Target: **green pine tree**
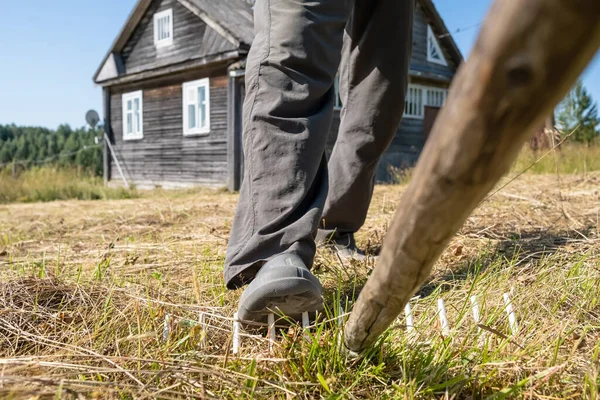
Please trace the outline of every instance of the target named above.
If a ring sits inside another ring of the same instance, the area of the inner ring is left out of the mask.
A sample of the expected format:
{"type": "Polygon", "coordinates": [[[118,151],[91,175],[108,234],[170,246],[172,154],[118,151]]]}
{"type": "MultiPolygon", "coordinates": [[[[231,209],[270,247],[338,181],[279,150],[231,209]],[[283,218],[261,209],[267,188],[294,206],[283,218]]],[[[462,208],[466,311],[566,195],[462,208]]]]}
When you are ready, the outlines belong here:
{"type": "Polygon", "coordinates": [[[557,121],[562,130],[564,135],[569,134],[575,130],[570,139],[579,142],[589,144],[597,141],[600,133],[597,128],[600,124],[600,119],[598,115],[598,107],[580,80],[560,104],[558,108],[558,112],[557,121]]]}
{"type": "Polygon", "coordinates": [[[44,160],[47,156],[47,147],[48,149],[47,140],[50,134],[46,133],[40,133],[35,136],[36,157],[40,160],[44,160]]]}
{"type": "Polygon", "coordinates": [[[5,164],[12,162],[14,158],[16,150],[16,146],[12,140],[11,140],[4,142],[4,143],[0,148],[0,163],[5,164]]]}
{"type": "Polygon", "coordinates": [[[17,161],[23,161],[27,160],[30,154],[30,145],[28,141],[27,140],[25,135],[20,135],[16,141],[16,150],[15,157],[17,161]]]}
{"type": "Polygon", "coordinates": [[[49,157],[54,156],[55,156],[60,152],[57,135],[54,131],[49,136],[47,140],[47,149],[46,153],[49,157]]]}
{"type": "Polygon", "coordinates": [[[79,133],[75,132],[69,130],[69,135],[64,143],[61,153],[60,165],[64,166],[76,164],[76,155],[75,153],[83,147],[79,139],[79,133]]]}

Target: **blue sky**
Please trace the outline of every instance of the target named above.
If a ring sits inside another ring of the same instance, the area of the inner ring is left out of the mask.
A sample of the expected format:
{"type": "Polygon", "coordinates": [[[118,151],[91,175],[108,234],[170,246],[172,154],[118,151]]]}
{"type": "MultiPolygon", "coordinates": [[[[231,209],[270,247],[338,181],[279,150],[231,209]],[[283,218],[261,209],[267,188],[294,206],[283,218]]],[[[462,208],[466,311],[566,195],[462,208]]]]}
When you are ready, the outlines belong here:
{"type": "MultiPolygon", "coordinates": [[[[76,127],[83,126],[85,112],[92,107],[101,112],[101,91],[92,82],[92,76],[134,5],[136,0],[20,0],[7,2],[2,7],[2,23],[0,27],[0,124],[13,123],[20,125],[33,125],[54,128],[64,122],[76,127]]],[[[451,31],[476,24],[482,21],[492,0],[437,0],[436,4],[451,31]]],[[[600,56],[584,75],[584,81],[596,100],[600,100],[600,56]]],[[[472,29],[455,35],[455,39],[466,57],[474,43],[477,29],[472,29]]]]}

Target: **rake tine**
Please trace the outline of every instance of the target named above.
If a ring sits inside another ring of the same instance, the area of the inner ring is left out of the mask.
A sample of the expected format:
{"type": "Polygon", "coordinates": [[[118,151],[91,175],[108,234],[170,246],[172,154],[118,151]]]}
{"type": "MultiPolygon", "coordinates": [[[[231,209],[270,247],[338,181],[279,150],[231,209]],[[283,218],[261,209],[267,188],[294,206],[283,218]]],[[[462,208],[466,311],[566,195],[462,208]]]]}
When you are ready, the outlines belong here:
{"type": "Polygon", "coordinates": [[[473,295],[470,299],[472,307],[473,318],[476,325],[478,325],[478,341],[480,346],[484,346],[485,342],[485,334],[479,325],[481,322],[481,316],[479,303],[477,297],[478,296],[473,295]]]}
{"type": "Polygon", "coordinates": [[[235,356],[239,353],[240,341],[240,325],[238,317],[238,313],[234,313],[233,332],[233,347],[232,352],[235,356]]]}
{"type": "Polygon", "coordinates": [[[170,314],[166,314],[165,316],[163,330],[163,341],[167,343],[170,335],[171,317],[171,315],[170,314]]]}
{"type": "Polygon", "coordinates": [[[310,323],[309,318],[309,314],[308,312],[304,312],[303,314],[302,312],[302,326],[305,330],[306,329],[309,327],[310,323]]]}
{"type": "Polygon", "coordinates": [[[273,347],[275,342],[276,336],[275,320],[274,315],[275,314],[271,313],[269,314],[268,315],[268,328],[269,346],[269,350],[272,354],[273,350],[273,347]]]}
{"type": "Polygon", "coordinates": [[[518,326],[515,311],[508,293],[504,293],[503,297],[504,299],[505,306],[505,310],[508,316],[509,322],[510,327],[512,335],[517,335],[518,331],[518,326]]]}
{"type": "Polygon", "coordinates": [[[408,334],[414,334],[414,321],[411,307],[410,302],[408,302],[405,307],[406,328],[408,334]]]}
{"type": "Polygon", "coordinates": [[[338,307],[338,315],[337,319],[338,327],[340,328],[337,339],[338,345],[338,349],[341,350],[345,348],[344,342],[343,331],[343,327],[345,322],[344,313],[345,313],[343,308],[341,304],[338,307]]]}
{"type": "Polygon", "coordinates": [[[439,317],[441,326],[442,334],[445,337],[449,336],[450,332],[449,323],[447,318],[446,311],[443,299],[439,298],[441,299],[438,299],[438,305],[439,317]]]}
{"type": "Polygon", "coordinates": [[[305,332],[305,337],[307,341],[310,341],[311,339],[309,334],[308,333],[309,327],[310,325],[309,314],[308,312],[304,312],[303,314],[302,312],[302,326],[305,332]]]}
{"type": "MultiPolygon", "coordinates": [[[[472,306],[472,310],[474,321],[476,324],[480,324],[481,319],[480,310],[477,297],[475,295],[471,296],[470,301],[472,306]]],[[[481,328],[477,328],[480,330],[481,332],[481,328]]]]}

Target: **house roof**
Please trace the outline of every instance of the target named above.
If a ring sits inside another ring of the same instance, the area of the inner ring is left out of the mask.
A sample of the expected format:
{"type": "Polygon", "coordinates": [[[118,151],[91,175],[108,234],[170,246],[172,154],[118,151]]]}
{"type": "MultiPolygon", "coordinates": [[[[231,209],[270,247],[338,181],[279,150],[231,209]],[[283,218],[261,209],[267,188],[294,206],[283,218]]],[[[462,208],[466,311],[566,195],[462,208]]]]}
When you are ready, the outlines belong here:
{"type": "MultiPolygon", "coordinates": [[[[175,0],[204,21],[209,26],[241,50],[246,51],[250,46],[254,37],[253,12],[250,3],[246,0],[175,0]]],[[[132,12],[94,75],[94,81],[98,83],[125,74],[124,65],[120,55],[140,22],[151,5],[153,0],[138,0],[132,12]]],[[[434,4],[432,0],[419,0],[425,12],[431,19],[431,23],[438,36],[442,46],[446,48],[453,62],[457,65],[463,62],[463,57],[434,4]]]]}
{"type": "MultiPolygon", "coordinates": [[[[187,0],[191,7],[195,7],[198,11],[206,13],[205,19],[211,19],[214,23],[219,25],[233,37],[243,47],[249,47],[252,42],[254,35],[253,11],[249,3],[245,0],[187,0]]],[[[186,1],[179,0],[182,4],[186,1]]]]}
{"type": "MultiPolygon", "coordinates": [[[[176,0],[201,19],[209,26],[242,50],[247,50],[250,46],[254,35],[253,30],[253,16],[250,4],[245,0],[176,0]]],[[[102,77],[107,73],[111,76],[124,72],[120,55],[138,25],[151,5],[153,0],[138,0],[133,10],[127,19],[125,24],[102,61],[100,66],[94,75],[94,82],[106,80],[102,77]]]]}
{"type": "Polygon", "coordinates": [[[463,56],[456,43],[452,35],[449,31],[435,5],[433,0],[420,0],[426,14],[431,17],[433,28],[438,35],[438,39],[444,47],[448,50],[453,62],[458,66],[464,61],[463,56]]]}

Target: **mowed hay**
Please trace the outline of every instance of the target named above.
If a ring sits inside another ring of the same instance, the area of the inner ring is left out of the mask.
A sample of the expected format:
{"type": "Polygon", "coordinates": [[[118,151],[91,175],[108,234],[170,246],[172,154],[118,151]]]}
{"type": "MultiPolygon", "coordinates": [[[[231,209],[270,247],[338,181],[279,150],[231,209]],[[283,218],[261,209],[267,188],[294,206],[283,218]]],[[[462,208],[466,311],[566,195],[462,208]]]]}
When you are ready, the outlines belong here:
{"type": "MultiPolygon", "coordinates": [[[[324,284],[327,307],[321,321],[308,335],[299,327],[279,331],[271,353],[267,339],[253,335],[242,335],[239,356],[232,355],[232,320],[240,293],[225,290],[221,271],[237,196],[221,191],[152,192],[134,200],[95,202],[76,201],[0,206],[0,398],[284,398],[480,398],[499,393],[509,397],[548,398],[595,398],[599,386],[600,322],[600,271],[597,260],[598,240],[596,228],[600,209],[597,172],[584,175],[523,175],[479,206],[443,255],[433,275],[412,304],[415,334],[407,335],[403,314],[364,359],[349,358],[339,347],[339,305],[348,309],[376,261],[347,262],[324,250],[318,253],[314,270],[324,284]],[[505,309],[503,293],[510,293],[520,331],[513,336],[505,309]],[[437,312],[438,300],[443,298],[451,333],[443,337],[437,312]],[[473,321],[470,298],[475,294],[480,302],[481,320],[479,326],[473,321]],[[168,336],[163,337],[168,314],[168,336]]],[[[359,244],[373,254],[377,253],[404,186],[377,186],[367,223],[359,235],[359,244]]]]}

